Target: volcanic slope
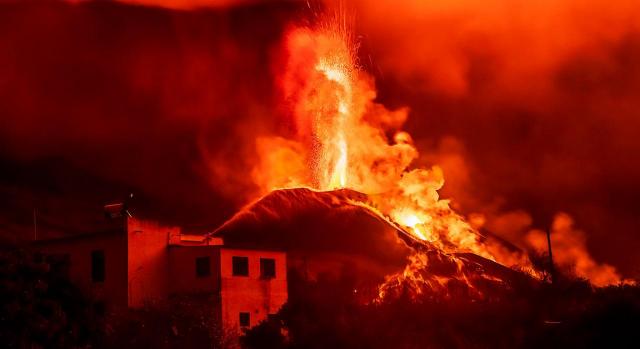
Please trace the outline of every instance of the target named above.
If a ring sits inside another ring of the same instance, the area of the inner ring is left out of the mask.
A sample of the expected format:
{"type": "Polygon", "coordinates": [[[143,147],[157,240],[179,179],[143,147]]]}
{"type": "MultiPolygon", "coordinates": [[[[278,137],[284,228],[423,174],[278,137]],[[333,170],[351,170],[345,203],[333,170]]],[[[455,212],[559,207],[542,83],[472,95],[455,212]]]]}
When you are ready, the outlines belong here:
{"type": "Polygon", "coordinates": [[[223,238],[226,246],[242,248],[273,249],[287,251],[289,268],[305,268],[304,272],[313,274],[338,272],[346,265],[357,270],[358,277],[381,284],[387,295],[400,288],[409,288],[415,293],[421,294],[430,291],[449,292],[449,288],[467,288],[475,290],[489,286],[503,289],[528,278],[523,274],[471,253],[460,253],[448,254],[427,242],[416,240],[409,234],[367,206],[368,199],[365,194],[346,189],[320,192],[305,188],[276,190],[248,205],[213,232],[211,236],[223,238]]]}

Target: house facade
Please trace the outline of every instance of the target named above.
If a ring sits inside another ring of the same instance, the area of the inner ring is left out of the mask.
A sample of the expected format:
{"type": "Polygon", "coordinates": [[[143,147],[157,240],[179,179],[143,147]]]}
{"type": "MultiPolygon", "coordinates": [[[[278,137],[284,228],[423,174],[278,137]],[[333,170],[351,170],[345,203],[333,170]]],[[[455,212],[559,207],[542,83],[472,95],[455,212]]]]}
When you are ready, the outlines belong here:
{"type": "Polygon", "coordinates": [[[288,299],[286,253],[281,251],[239,248],[225,245],[221,239],[200,235],[183,234],[179,227],[162,226],[154,222],[124,216],[112,218],[111,227],[98,232],[66,238],[34,241],[33,247],[55,272],[62,273],[96,303],[109,310],[127,308],[137,309],[160,306],[175,297],[196,297],[207,296],[216,301],[211,310],[224,329],[233,330],[253,327],[278,311],[288,299]]]}

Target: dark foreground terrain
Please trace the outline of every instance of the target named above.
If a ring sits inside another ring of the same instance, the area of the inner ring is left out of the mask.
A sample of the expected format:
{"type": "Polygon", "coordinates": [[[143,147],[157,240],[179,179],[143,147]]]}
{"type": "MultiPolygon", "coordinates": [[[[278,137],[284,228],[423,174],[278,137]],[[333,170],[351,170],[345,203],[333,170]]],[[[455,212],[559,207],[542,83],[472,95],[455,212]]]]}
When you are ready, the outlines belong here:
{"type": "MultiPolygon", "coordinates": [[[[371,301],[373,290],[356,289],[354,273],[346,266],[340,273],[318,277],[312,281],[293,271],[290,276],[290,301],[277,316],[247,332],[241,340],[242,346],[250,348],[527,348],[633,348],[640,342],[640,287],[625,286],[594,289],[584,281],[558,278],[555,284],[487,295],[485,300],[470,300],[462,294],[451,296],[401,294],[382,303],[371,301]]],[[[6,348],[117,348],[140,347],[167,348],[219,348],[232,346],[227,335],[212,325],[206,311],[206,300],[175,299],[160,310],[125,311],[117,313],[106,312],[81,294],[62,277],[33,262],[33,256],[21,249],[11,248],[0,252],[0,343],[6,348]]]]}

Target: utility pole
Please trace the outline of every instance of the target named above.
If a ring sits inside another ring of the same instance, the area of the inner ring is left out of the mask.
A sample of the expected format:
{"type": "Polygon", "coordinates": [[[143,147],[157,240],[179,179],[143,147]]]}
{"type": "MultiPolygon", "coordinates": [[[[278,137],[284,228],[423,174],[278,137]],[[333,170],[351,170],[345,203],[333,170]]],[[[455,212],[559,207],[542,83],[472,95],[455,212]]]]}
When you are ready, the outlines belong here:
{"type": "Polygon", "coordinates": [[[550,235],[552,231],[548,230],[547,231],[548,253],[549,272],[551,283],[553,284],[555,275],[554,268],[552,252],[552,247],[550,235]]]}
{"type": "Polygon", "coordinates": [[[34,207],[33,211],[33,215],[34,233],[34,241],[37,240],[37,212],[35,207],[34,207]]]}

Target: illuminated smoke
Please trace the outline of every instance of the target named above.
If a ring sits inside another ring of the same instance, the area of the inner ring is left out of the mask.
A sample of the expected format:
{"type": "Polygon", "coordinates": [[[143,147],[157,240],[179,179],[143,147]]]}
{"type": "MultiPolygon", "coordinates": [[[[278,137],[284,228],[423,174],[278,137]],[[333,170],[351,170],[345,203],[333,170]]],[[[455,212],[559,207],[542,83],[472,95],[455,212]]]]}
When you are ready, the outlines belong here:
{"type": "MultiPolygon", "coordinates": [[[[575,276],[589,280],[595,286],[605,286],[618,284],[622,282],[632,282],[623,280],[612,265],[604,264],[599,264],[593,260],[587,250],[585,233],[575,228],[573,220],[568,214],[562,213],[558,213],[554,218],[551,229],[551,238],[554,263],[564,271],[575,276]]],[[[538,230],[533,230],[527,234],[527,242],[539,253],[547,253],[547,237],[545,232],[538,230]]]]}

